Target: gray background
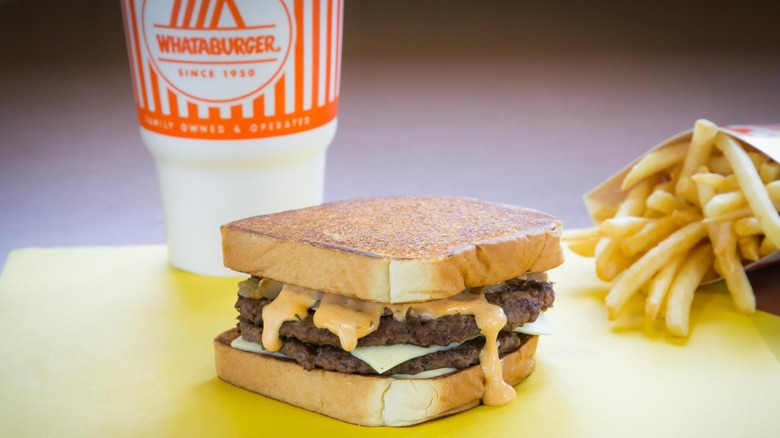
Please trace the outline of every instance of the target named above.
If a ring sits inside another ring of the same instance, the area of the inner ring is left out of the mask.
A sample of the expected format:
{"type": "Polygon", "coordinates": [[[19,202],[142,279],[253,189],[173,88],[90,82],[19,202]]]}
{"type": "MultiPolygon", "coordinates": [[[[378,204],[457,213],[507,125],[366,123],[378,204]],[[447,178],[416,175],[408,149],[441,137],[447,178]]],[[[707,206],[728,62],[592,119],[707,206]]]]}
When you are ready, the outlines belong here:
{"type": "MultiPolygon", "coordinates": [[[[328,154],[325,193],[326,201],[361,196],[416,193],[468,195],[490,200],[531,206],[560,216],[570,228],[590,225],[580,196],[652,145],[691,126],[697,118],[706,117],[717,123],[780,123],[780,8],[773,2],[652,2],[410,1],[346,0],[339,130],[328,154]]],[[[13,248],[34,246],[107,245],[161,243],[164,239],[153,161],[139,140],[118,0],[0,1],[0,267],[13,248]]],[[[777,279],[777,266],[754,277],[758,289],[768,290],[777,279]]]]}

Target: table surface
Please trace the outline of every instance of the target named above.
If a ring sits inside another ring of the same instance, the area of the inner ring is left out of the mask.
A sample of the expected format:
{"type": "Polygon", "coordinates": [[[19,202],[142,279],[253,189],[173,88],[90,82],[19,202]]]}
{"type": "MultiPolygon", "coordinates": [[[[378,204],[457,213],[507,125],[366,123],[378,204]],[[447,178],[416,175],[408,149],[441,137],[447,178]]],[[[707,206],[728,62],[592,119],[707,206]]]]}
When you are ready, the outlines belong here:
{"type": "Polygon", "coordinates": [[[366,428],[344,423],[241,390],[217,378],[214,369],[213,336],[235,325],[235,279],[201,277],[168,268],[163,245],[26,249],[12,253],[0,284],[0,429],[8,436],[198,436],[409,437],[493,437],[521,436],[632,437],[776,437],[780,428],[780,318],[760,311],[748,316],[734,312],[721,282],[702,289],[692,307],[692,334],[685,340],[668,335],[661,321],[648,324],[643,315],[643,301],[633,300],[619,319],[608,323],[603,303],[607,287],[595,278],[590,261],[567,252],[567,263],[549,273],[556,282],[556,305],[546,313],[555,334],[540,337],[534,373],[517,387],[518,399],[502,407],[481,406],[467,412],[410,428],[366,428]],[[42,268],[50,277],[37,275],[42,268]]]}
{"type": "MultiPolygon", "coordinates": [[[[581,195],[650,147],[705,117],[719,124],[780,122],[780,32],[772,21],[778,7],[770,2],[749,2],[740,8],[699,8],[661,1],[650,11],[615,1],[598,8],[576,1],[566,8],[497,0],[476,8],[469,2],[411,2],[346,1],[344,57],[338,131],[327,157],[325,200],[389,194],[457,194],[534,207],[560,216],[568,228],[590,225],[581,195]]],[[[83,0],[78,2],[28,1],[0,2],[0,172],[0,267],[12,249],[37,246],[133,245],[164,242],[163,228],[152,158],[140,143],[118,2],[83,0]]],[[[780,315],[780,294],[772,293],[780,277],[776,266],[751,275],[761,307],[780,315]]]]}

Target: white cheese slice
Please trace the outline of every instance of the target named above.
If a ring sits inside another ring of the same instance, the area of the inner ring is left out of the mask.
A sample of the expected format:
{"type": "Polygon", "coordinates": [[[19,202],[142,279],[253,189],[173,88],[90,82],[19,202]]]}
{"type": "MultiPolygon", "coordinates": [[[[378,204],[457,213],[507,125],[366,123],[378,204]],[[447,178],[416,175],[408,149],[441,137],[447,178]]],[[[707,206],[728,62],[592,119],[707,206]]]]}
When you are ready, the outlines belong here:
{"type": "MultiPolygon", "coordinates": [[[[453,343],[447,346],[436,346],[424,347],[401,344],[386,346],[358,347],[353,350],[351,354],[367,363],[380,374],[403,362],[434,352],[443,351],[456,347],[460,343],[453,343]]],[[[281,358],[290,358],[282,353],[267,351],[261,344],[244,340],[240,335],[231,342],[231,347],[245,351],[269,355],[281,358]]],[[[443,368],[438,370],[430,370],[429,376],[422,373],[415,376],[405,377],[401,374],[399,378],[427,378],[445,374],[454,371],[454,369],[443,368]]]]}
{"type": "Polygon", "coordinates": [[[527,323],[520,327],[518,327],[513,331],[517,332],[532,335],[549,335],[553,334],[553,328],[549,323],[544,313],[540,313],[535,322],[527,323]]]}
{"type": "Polygon", "coordinates": [[[353,350],[351,354],[367,363],[376,371],[381,374],[399,364],[407,361],[430,353],[449,350],[461,344],[457,343],[452,343],[446,346],[435,346],[425,347],[403,344],[384,346],[358,347],[353,350]]]}
{"type": "Polygon", "coordinates": [[[254,342],[248,341],[239,336],[231,342],[231,347],[240,350],[251,352],[264,354],[280,358],[289,358],[289,356],[276,352],[272,352],[265,349],[261,344],[254,342]]]}
{"type": "Polygon", "coordinates": [[[396,374],[392,375],[393,378],[398,379],[427,379],[441,376],[453,373],[458,370],[455,368],[439,368],[421,372],[417,374],[396,374]]]}

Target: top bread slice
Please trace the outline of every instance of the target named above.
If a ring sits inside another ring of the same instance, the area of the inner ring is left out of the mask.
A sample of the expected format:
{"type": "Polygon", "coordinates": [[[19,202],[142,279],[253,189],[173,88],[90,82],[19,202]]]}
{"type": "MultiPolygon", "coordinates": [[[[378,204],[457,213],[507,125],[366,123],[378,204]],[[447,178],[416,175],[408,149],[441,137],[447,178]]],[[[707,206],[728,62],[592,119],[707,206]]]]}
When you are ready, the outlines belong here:
{"type": "Polygon", "coordinates": [[[378,302],[395,303],[436,300],[455,295],[467,288],[495,284],[528,272],[543,272],[562,264],[563,258],[560,242],[561,222],[552,216],[535,210],[454,196],[401,196],[396,197],[364,198],[335,202],[307,208],[248,218],[225,224],[222,229],[224,265],[233,270],[326,292],[378,302]]]}

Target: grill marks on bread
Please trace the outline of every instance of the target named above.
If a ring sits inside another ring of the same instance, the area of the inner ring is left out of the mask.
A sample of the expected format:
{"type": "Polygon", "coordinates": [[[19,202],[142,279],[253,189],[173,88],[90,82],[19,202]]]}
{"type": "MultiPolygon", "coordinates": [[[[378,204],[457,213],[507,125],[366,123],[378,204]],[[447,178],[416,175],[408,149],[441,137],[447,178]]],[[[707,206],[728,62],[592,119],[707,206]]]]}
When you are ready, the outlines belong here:
{"type": "Polygon", "coordinates": [[[222,226],[224,264],[233,270],[325,292],[377,302],[398,303],[420,302],[451,297],[469,288],[493,284],[531,272],[545,272],[561,264],[564,258],[559,242],[562,223],[555,218],[535,210],[461,197],[404,196],[398,197],[356,199],[239,220],[222,226]],[[344,275],[354,271],[361,275],[344,275]]]}
{"type": "Polygon", "coordinates": [[[353,200],[330,203],[311,208],[249,218],[229,225],[248,232],[257,233],[280,239],[293,239],[319,246],[330,247],[344,251],[405,259],[442,258],[459,252],[477,242],[490,241],[512,235],[544,233],[554,225],[554,219],[550,216],[537,211],[504,204],[490,203],[463,197],[410,197],[396,197],[392,203],[383,198],[353,200]]]}

